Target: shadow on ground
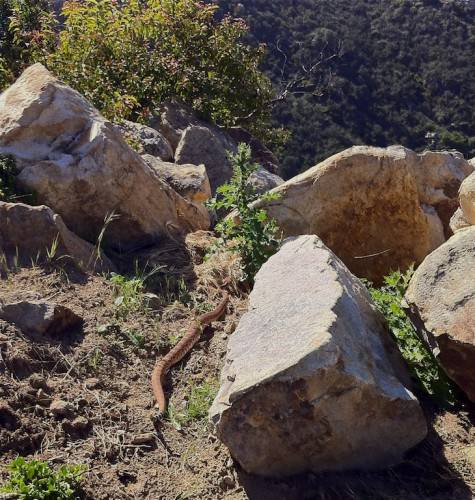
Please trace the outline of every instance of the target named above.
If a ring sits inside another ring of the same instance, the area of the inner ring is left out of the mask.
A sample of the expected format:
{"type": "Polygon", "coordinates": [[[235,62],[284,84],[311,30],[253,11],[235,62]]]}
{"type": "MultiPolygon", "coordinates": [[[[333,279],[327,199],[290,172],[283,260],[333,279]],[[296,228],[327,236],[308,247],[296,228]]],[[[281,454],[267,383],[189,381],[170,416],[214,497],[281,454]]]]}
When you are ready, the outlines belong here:
{"type": "MultiPolygon", "coordinates": [[[[448,441],[443,439],[436,428],[434,424],[438,416],[446,413],[437,410],[431,403],[426,401],[423,405],[428,419],[429,429],[428,437],[419,445],[408,453],[404,462],[398,466],[385,471],[374,472],[334,473],[309,474],[281,480],[270,480],[250,475],[241,470],[238,471],[239,481],[250,500],[430,500],[472,500],[475,494],[461,472],[448,462],[446,455],[447,449],[451,446],[450,437],[448,441]]],[[[461,419],[468,432],[473,426],[475,419],[475,408],[466,405],[448,414],[461,419]]],[[[449,428],[441,430],[445,436],[451,436],[454,431],[449,428]]]]}

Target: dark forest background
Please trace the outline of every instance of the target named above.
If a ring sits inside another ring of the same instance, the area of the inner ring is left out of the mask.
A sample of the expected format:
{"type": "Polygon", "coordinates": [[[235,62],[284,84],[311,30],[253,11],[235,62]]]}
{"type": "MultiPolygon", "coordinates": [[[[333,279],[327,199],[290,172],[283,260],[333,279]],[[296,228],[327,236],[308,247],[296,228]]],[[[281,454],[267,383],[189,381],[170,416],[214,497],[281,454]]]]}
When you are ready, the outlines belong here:
{"type": "Polygon", "coordinates": [[[457,149],[470,158],[475,155],[475,9],[474,2],[427,0],[216,0],[222,10],[246,19],[251,28],[250,37],[253,43],[266,42],[269,51],[264,68],[277,86],[285,87],[285,83],[308,70],[322,57],[327,58],[334,54],[340,55],[325,63],[306,79],[313,79],[318,89],[322,86],[326,89],[321,96],[312,95],[312,82],[301,88],[304,93],[292,95],[275,107],[274,121],[292,131],[292,136],[281,152],[285,176],[290,177],[334,153],[355,144],[366,144],[384,146],[398,143],[419,151],[425,147],[457,149]]]}

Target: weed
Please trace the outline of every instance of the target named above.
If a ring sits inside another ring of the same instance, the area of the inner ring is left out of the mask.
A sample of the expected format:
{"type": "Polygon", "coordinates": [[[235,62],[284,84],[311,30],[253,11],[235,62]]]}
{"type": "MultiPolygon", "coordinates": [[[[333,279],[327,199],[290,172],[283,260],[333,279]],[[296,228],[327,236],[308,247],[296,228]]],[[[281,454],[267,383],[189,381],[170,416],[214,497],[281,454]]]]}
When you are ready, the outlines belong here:
{"type": "Polygon", "coordinates": [[[59,234],[57,234],[50,247],[46,248],[47,262],[51,264],[56,257],[59,246],[59,234]]]}
{"type": "Polygon", "coordinates": [[[130,330],[122,330],[120,326],[114,323],[108,324],[99,325],[97,329],[98,333],[103,336],[107,336],[112,335],[124,342],[133,346],[133,347],[141,349],[145,346],[145,336],[141,334],[134,329],[130,330]]]}
{"type": "Polygon", "coordinates": [[[258,194],[249,181],[251,175],[258,169],[258,165],[251,162],[251,150],[248,145],[240,144],[236,155],[230,155],[234,173],[229,183],[218,187],[217,196],[208,203],[209,208],[218,211],[235,212],[236,216],[230,215],[216,225],[216,232],[220,235],[212,251],[222,248],[227,248],[239,254],[246,279],[253,281],[255,275],[268,258],[276,252],[280,245],[280,238],[278,238],[278,227],[275,221],[268,218],[267,212],[252,205],[256,200],[271,201],[279,198],[275,193],[258,194]]]}
{"type": "MultiPolygon", "coordinates": [[[[97,264],[98,261],[102,261],[103,257],[103,251],[102,249],[104,236],[110,224],[119,219],[120,216],[113,211],[105,216],[104,223],[102,228],[97,239],[95,247],[95,251],[93,255],[91,255],[91,260],[94,256],[95,260],[94,264],[97,264]]],[[[91,266],[91,261],[89,261],[87,267],[91,266]]]]}
{"type": "Polygon", "coordinates": [[[186,282],[182,276],[176,276],[165,274],[159,282],[157,286],[164,303],[165,304],[169,304],[175,302],[181,303],[185,305],[189,305],[191,298],[186,282]]]}
{"type": "Polygon", "coordinates": [[[167,413],[168,419],[177,430],[181,430],[181,427],[192,422],[197,422],[201,423],[205,421],[207,417],[209,409],[218,391],[218,385],[216,381],[206,381],[198,385],[192,385],[190,391],[187,403],[185,407],[182,411],[178,411],[172,404],[169,405],[167,413]]]}
{"type": "Polygon", "coordinates": [[[414,271],[412,267],[405,273],[397,271],[384,278],[384,285],[380,288],[374,288],[368,281],[366,284],[373,300],[386,319],[391,333],[395,339],[401,352],[409,367],[412,374],[418,382],[419,387],[441,402],[453,403],[455,399],[453,386],[438,364],[434,356],[419,337],[403,308],[402,301],[414,271]]]}
{"type": "Polygon", "coordinates": [[[81,493],[80,484],[87,469],[84,465],[65,465],[61,467],[56,471],[51,469],[48,463],[36,460],[26,461],[23,457],[19,457],[11,463],[8,467],[10,474],[8,481],[0,488],[0,492],[13,495],[20,500],[62,500],[77,499],[81,498],[81,493]]]}
{"type": "Polygon", "coordinates": [[[103,354],[101,350],[100,349],[96,347],[87,359],[87,363],[90,368],[94,371],[96,371],[101,363],[103,358],[103,354]]]}

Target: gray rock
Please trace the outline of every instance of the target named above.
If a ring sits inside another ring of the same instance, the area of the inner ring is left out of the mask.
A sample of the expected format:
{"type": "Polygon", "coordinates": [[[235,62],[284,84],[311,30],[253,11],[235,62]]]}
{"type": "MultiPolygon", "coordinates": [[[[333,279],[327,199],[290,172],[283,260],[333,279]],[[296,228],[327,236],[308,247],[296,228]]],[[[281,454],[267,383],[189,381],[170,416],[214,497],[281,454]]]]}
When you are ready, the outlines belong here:
{"type": "Polygon", "coordinates": [[[159,115],[153,118],[150,123],[151,126],[158,131],[168,140],[171,145],[173,150],[175,151],[179,143],[183,133],[190,125],[204,125],[203,121],[199,120],[193,110],[188,106],[174,100],[167,101],[162,104],[159,115]]]}
{"type": "Polygon", "coordinates": [[[259,168],[257,171],[252,174],[249,179],[249,183],[253,186],[257,193],[262,194],[284,183],[284,180],[280,177],[278,175],[274,174],[263,168],[259,168]]]}
{"type": "Polygon", "coordinates": [[[213,195],[218,187],[229,181],[233,174],[233,170],[228,155],[230,153],[235,153],[237,149],[235,144],[226,135],[211,127],[197,126],[190,126],[184,132],[177,147],[175,154],[175,161],[179,164],[204,164],[209,178],[213,195]]]}
{"type": "Polygon", "coordinates": [[[406,298],[411,316],[422,337],[430,347],[447,374],[466,393],[470,400],[475,402],[475,234],[475,226],[458,232],[442,246],[428,256],[414,274],[407,292],[406,298]]]}
{"type": "Polygon", "coordinates": [[[94,246],[75,235],[65,225],[61,217],[45,206],[38,206],[34,207],[19,203],[10,203],[0,202],[0,255],[3,255],[7,267],[40,263],[46,259],[48,254],[57,244],[53,259],[61,258],[63,262],[71,261],[79,268],[88,271],[105,272],[115,270],[114,264],[102,253],[100,260],[94,246]]]}
{"type": "Polygon", "coordinates": [[[23,333],[31,335],[59,335],[69,330],[77,328],[81,326],[84,321],[69,308],[60,305],[44,301],[21,301],[9,303],[4,303],[0,301],[0,318],[18,327],[23,333]]]}
{"type": "Polygon", "coordinates": [[[258,273],[249,308],[229,342],[220,390],[210,412],[219,437],[229,448],[232,455],[248,472],[266,476],[284,476],[309,471],[379,468],[398,463],[405,452],[423,439],[427,431],[425,420],[417,399],[403,384],[408,380],[407,372],[395,345],[387,332],[383,318],[376,310],[365,288],[316,236],[302,236],[286,241],[281,251],[270,259],[258,273]]]}
{"type": "Polygon", "coordinates": [[[156,157],[163,161],[168,161],[173,160],[174,155],[173,150],[169,142],[161,133],[154,129],[145,125],[128,121],[124,121],[117,126],[126,140],[135,142],[138,148],[138,152],[141,154],[147,154],[156,157]]]}
{"type": "Polygon", "coordinates": [[[177,192],[186,199],[196,203],[203,203],[211,197],[211,189],[209,179],[204,165],[176,164],[162,161],[150,155],[143,155],[142,157],[153,170],[157,173],[160,178],[164,180],[177,192]]]}
{"type": "Polygon", "coordinates": [[[69,402],[62,400],[54,400],[51,404],[49,409],[51,414],[58,418],[69,418],[73,417],[75,409],[73,404],[69,402]]]}

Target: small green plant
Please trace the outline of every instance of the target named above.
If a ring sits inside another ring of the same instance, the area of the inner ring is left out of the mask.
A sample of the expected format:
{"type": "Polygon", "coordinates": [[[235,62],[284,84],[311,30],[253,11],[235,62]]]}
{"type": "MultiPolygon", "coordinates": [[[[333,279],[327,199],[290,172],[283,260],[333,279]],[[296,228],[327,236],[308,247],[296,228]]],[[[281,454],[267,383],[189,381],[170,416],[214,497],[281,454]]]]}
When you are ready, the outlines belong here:
{"type": "Polygon", "coordinates": [[[218,391],[218,384],[214,381],[206,381],[198,385],[192,385],[190,391],[186,406],[182,411],[178,411],[174,405],[170,404],[167,413],[168,418],[172,424],[177,430],[181,430],[182,426],[190,423],[191,422],[204,422],[207,417],[209,409],[218,391]]]}
{"type": "Polygon", "coordinates": [[[59,234],[57,234],[55,238],[52,242],[50,247],[46,249],[47,261],[48,263],[52,263],[55,259],[58,251],[59,245],[59,234]]]}
{"type": "Polygon", "coordinates": [[[280,245],[280,239],[278,235],[278,227],[275,221],[269,218],[265,210],[255,207],[251,204],[259,199],[265,202],[273,201],[280,197],[274,193],[258,194],[249,182],[250,176],[260,167],[251,161],[251,148],[245,144],[240,144],[237,153],[230,156],[234,173],[230,182],[218,188],[216,197],[209,202],[208,206],[217,211],[233,212],[231,216],[226,217],[215,226],[219,237],[213,251],[223,247],[239,254],[245,278],[252,281],[260,268],[278,249],[280,245]]]}
{"type": "Polygon", "coordinates": [[[134,277],[127,277],[113,272],[110,278],[110,282],[112,285],[115,298],[115,304],[117,316],[121,318],[126,318],[129,313],[142,309],[145,305],[144,291],[147,280],[160,271],[161,267],[153,267],[149,272],[141,271],[137,268],[134,277]]]}
{"type": "Polygon", "coordinates": [[[101,363],[103,358],[103,353],[99,348],[95,347],[88,357],[87,360],[87,364],[91,370],[96,371],[101,363]]]}
{"type": "Polygon", "coordinates": [[[402,304],[405,293],[414,272],[413,267],[405,273],[397,271],[385,277],[384,284],[381,288],[374,288],[371,283],[365,282],[373,300],[386,319],[391,333],[395,339],[401,352],[409,367],[412,374],[418,382],[421,388],[430,395],[442,402],[452,403],[455,399],[453,386],[438,364],[434,356],[419,337],[411,322],[407,316],[402,304]]]}
{"type": "Polygon", "coordinates": [[[94,265],[98,262],[103,260],[103,252],[102,248],[105,235],[108,228],[112,223],[121,217],[113,211],[105,215],[103,226],[99,234],[94,248],[95,250],[93,254],[91,254],[90,260],[88,263],[88,268],[91,264],[91,261],[94,257],[94,265]]]}
{"type": "Polygon", "coordinates": [[[19,457],[11,463],[8,467],[10,474],[8,481],[0,488],[0,493],[13,494],[18,500],[62,500],[77,499],[81,498],[81,491],[80,484],[87,469],[84,465],[63,465],[55,472],[46,462],[34,460],[26,461],[23,457],[19,457]]]}

